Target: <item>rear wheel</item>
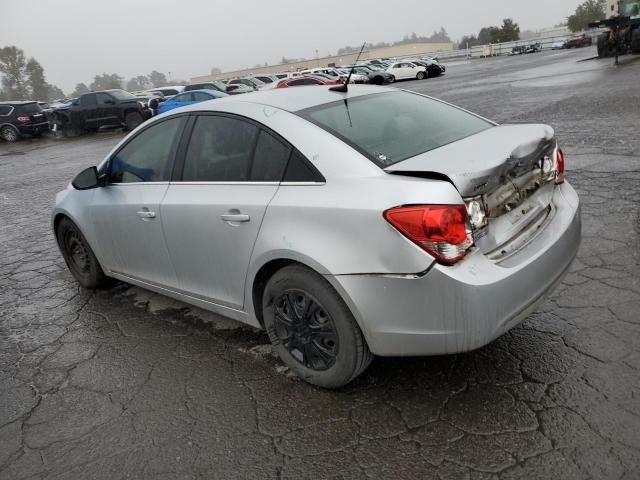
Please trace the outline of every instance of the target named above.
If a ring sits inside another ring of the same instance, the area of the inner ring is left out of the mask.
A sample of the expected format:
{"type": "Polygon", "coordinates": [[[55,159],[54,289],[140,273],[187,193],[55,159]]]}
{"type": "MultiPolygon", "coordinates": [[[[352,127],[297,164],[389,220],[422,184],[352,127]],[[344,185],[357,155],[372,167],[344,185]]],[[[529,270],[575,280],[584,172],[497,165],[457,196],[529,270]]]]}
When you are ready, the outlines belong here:
{"type": "Polygon", "coordinates": [[[17,130],[13,127],[7,125],[7,126],[2,127],[0,130],[0,138],[8,142],[14,142],[18,140],[20,136],[17,130]]]}
{"type": "Polygon", "coordinates": [[[89,245],[77,226],[69,219],[65,217],[60,222],[57,228],[56,233],[57,240],[64,259],[71,273],[81,286],[90,289],[102,288],[108,286],[111,282],[109,278],[105,275],[98,261],[89,245]]]}
{"type": "Polygon", "coordinates": [[[417,73],[416,77],[418,80],[422,80],[426,78],[425,72],[421,71],[417,73]]]}
{"type": "Polygon", "coordinates": [[[631,47],[631,51],[634,53],[640,53],[640,28],[636,28],[632,33],[631,47]]]}
{"type": "Polygon", "coordinates": [[[339,388],[349,383],[367,368],[373,357],[359,328],[347,306],[330,284],[320,275],[301,265],[292,265],[284,268],[275,273],[266,284],[262,302],[264,324],[275,350],[286,365],[301,378],[310,383],[325,388],[339,388]]]}
{"type": "Polygon", "coordinates": [[[384,82],[384,80],[382,76],[375,76],[374,79],[373,83],[377,85],[382,85],[384,82]]]}
{"type": "Polygon", "coordinates": [[[600,35],[599,35],[597,39],[597,52],[599,57],[602,58],[607,56],[607,50],[608,34],[604,33],[600,35]]]}
{"type": "Polygon", "coordinates": [[[70,138],[80,136],[83,132],[83,130],[79,127],[68,122],[62,125],[62,132],[64,137],[66,137],[70,138]]]}
{"type": "Polygon", "coordinates": [[[144,120],[141,114],[137,112],[131,112],[126,115],[125,119],[126,129],[130,131],[134,129],[140,125],[144,120]]]}

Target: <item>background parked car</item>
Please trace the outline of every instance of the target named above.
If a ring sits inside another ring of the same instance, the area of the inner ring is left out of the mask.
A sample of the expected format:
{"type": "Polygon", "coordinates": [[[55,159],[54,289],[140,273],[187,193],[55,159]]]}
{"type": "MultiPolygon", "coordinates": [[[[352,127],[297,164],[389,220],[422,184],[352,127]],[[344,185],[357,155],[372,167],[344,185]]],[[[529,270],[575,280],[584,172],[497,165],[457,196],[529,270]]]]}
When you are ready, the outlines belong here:
{"type": "Polygon", "coordinates": [[[184,92],[175,96],[168,100],[159,104],[158,110],[158,114],[164,113],[173,109],[201,102],[230,96],[228,94],[215,90],[194,90],[192,91],[184,92]]]}
{"type": "Polygon", "coordinates": [[[228,85],[241,84],[251,88],[254,90],[258,90],[260,88],[265,86],[266,84],[258,79],[252,78],[239,78],[237,79],[232,79],[227,82],[228,85]]]}
{"type": "Polygon", "coordinates": [[[123,90],[114,89],[97,92],[93,92],[82,95],[78,99],[67,106],[55,109],[52,114],[55,126],[60,128],[65,136],[75,136],[87,131],[97,131],[100,127],[111,126],[120,126],[127,130],[132,130],[152,116],[152,112],[145,103],[135,96],[123,90]]]}
{"type": "Polygon", "coordinates": [[[254,75],[248,78],[252,79],[256,79],[262,82],[267,85],[276,82],[276,83],[281,79],[277,77],[278,76],[267,74],[263,74],[259,75],[254,75]]]}
{"type": "Polygon", "coordinates": [[[424,67],[427,72],[427,77],[436,77],[440,75],[445,72],[445,67],[434,61],[424,61],[417,59],[409,59],[404,61],[409,61],[414,64],[420,67],[424,67]]]}
{"type": "Polygon", "coordinates": [[[250,93],[255,91],[255,89],[246,85],[242,84],[228,84],[227,87],[227,93],[231,95],[250,93]]]}
{"type": "Polygon", "coordinates": [[[563,47],[565,49],[586,47],[587,46],[591,46],[593,42],[591,37],[585,34],[581,34],[579,35],[575,35],[569,38],[565,43],[563,47]]]}
{"type": "Polygon", "coordinates": [[[234,89],[222,82],[216,81],[202,83],[189,85],[184,87],[184,92],[198,90],[214,90],[219,92],[233,95],[237,94],[246,93],[254,89],[250,89],[239,91],[234,89]]]}
{"type": "Polygon", "coordinates": [[[167,98],[182,92],[186,87],[182,85],[172,85],[174,86],[169,86],[154,88],[147,90],[150,92],[159,92],[167,98]]]}
{"type": "Polygon", "coordinates": [[[419,66],[411,62],[404,61],[402,62],[397,62],[391,65],[387,71],[389,74],[393,75],[396,80],[409,79],[417,79],[421,80],[427,78],[428,76],[427,68],[424,66],[419,66]]]}
{"type": "Polygon", "coordinates": [[[324,85],[337,85],[342,82],[339,80],[333,80],[316,76],[312,76],[301,76],[288,79],[282,80],[278,83],[276,88],[285,88],[299,86],[324,85]]]}
{"type": "Polygon", "coordinates": [[[366,65],[348,65],[343,68],[350,70],[353,66],[354,72],[367,77],[369,82],[375,84],[380,85],[394,82],[394,78],[392,74],[390,74],[384,70],[380,70],[372,66],[366,65]]]}
{"type": "Polygon", "coordinates": [[[6,141],[11,142],[17,141],[24,135],[32,135],[37,136],[49,131],[50,125],[46,114],[39,103],[34,101],[12,101],[7,102],[0,102],[0,138],[6,141]]]}
{"type": "MultiPolygon", "coordinates": [[[[351,75],[350,82],[352,84],[364,84],[369,83],[369,78],[368,73],[360,73],[353,71],[355,72],[351,75]]],[[[345,68],[341,68],[336,70],[340,75],[344,82],[349,77],[350,69],[345,68]]]]}

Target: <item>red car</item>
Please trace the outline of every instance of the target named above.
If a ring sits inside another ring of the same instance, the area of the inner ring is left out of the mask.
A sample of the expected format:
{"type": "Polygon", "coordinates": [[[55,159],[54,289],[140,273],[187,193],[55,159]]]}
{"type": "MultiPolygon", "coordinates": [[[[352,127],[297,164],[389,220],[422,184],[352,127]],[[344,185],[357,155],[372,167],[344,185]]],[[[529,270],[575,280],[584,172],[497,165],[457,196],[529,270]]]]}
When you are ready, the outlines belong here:
{"type": "Polygon", "coordinates": [[[593,45],[592,44],[592,38],[586,34],[577,35],[573,36],[567,40],[564,44],[563,48],[567,49],[574,48],[579,48],[593,45]]]}
{"type": "Polygon", "coordinates": [[[285,88],[297,86],[318,85],[337,85],[341,84],[340,80],[331,80],[320,77],[309,75],[304,75],[283,80],[279,82],[276,88],[285,88]]]}

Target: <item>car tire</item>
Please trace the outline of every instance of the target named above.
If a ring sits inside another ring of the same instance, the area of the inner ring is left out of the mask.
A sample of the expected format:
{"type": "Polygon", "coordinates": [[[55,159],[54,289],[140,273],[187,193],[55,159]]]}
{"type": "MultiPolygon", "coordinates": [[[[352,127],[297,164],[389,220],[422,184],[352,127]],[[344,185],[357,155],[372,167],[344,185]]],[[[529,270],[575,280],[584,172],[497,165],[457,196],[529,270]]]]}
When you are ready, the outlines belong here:
{"type": "Polygon", "coordinates": [[[373,83],[376,85],[382,85],[384,82],[384,80],[382,76],[375,76],[374,79],[373,83]]]}
{"type": "Polygon", "coordinates": [[[395,83],[396,81],[396,77],[392,75],[390,81],[390,83],[395,83]]]}
{"type": "Polygon", "coordinates": [[[143,123],[144,119],[140,113],[136,112],[130,112],[125,116],[126,131],[130,131],[134,129],[143,123]]]}
{"type": "Polygon", "coordinates": [[[71,138],[80,136],[83,132],[83,130],[79,127],[68,122],[62,125],[62,133],[64,137],[71,138]]]}
{"type": "Polygon", "coordinates": [[[636,28],[632,33],[632,38],[630,47],[633,54],[634,53],[640,53],[640,28],[636,28]]]}
{"type": "Polygon", "coordinates": [[[347,305],[328,282],[319,274],[301,265],[292,265],[283,268],[275,273],[266,284],[262,300],[262,310],[265,327],[275,351],[286,365],[301,378],[311,384],[327,389],[339,388],[349,383],[362,373],[369,365],[373,358],[361,331],[347,305]]]}
{"type": "Polygon", "coordinates": [[[56,230],[56,238],[63,257],[72,275],[81,286],[88,289],[95,289],[107,287],[112,283],[110,278],[105,275],[94,253],[83,235],[79,229],[69,218],[65,217],[60,222],[56,230]]]}
{"type": "Polygon", "coordinates": [[[416,74],[416,77],[418,80],[422,80],[426,78],[425,72],[421,71],[416,74]]]}
{"type": "Polygon", "coordinates": [[[8,142],[13,142],[17,141],[20,137],[19,133],[14,127],[6,125],[0,129],[0,138],[8,142]]]}

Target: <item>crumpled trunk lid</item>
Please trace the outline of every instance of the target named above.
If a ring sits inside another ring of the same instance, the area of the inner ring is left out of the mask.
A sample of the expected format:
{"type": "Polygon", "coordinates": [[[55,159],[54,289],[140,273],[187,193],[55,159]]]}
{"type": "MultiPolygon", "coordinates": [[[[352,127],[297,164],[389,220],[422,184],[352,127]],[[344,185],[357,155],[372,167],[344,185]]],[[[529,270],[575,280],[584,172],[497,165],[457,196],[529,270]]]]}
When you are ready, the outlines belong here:
{"type": "Polygon", "coordinates": [[[492,191],[506,182],[508,178],[513,178],[533,169],[548,150],[552,149],[555,145],[554,131],[550,126],[539,124],[517,124],[496,126],[461,140],[411,158],[385,168],[388,173],[416,172],[430,172],[447,176],[456,187],[463,197],[475,196],[492,191]]]}
{"type": "Polygon", "coordinates": [[[551,156],[556,146],[554,131],[551,127],[540,124],[515,124],[497,126],[461,140],[392,165],[384,169],[389,173],[414,176],[445,177],[457,188],[463,198],[481,197],[485,203],[489,219],[489,228],[476,237],[476,245],[492,258],[498,260],[513,253],[527,243],[528,230],[537,230],[552,210],[551,202],[555,183],[543,174],[542,167],[545,156],[551,156]]]}

